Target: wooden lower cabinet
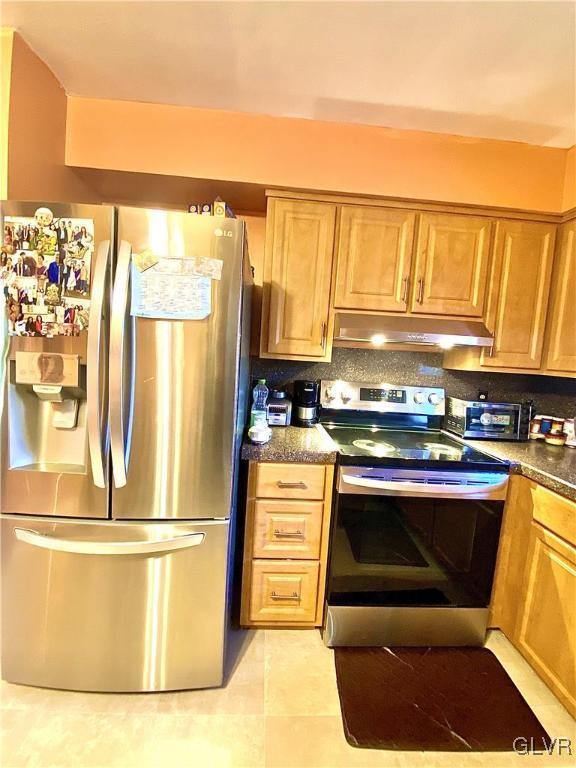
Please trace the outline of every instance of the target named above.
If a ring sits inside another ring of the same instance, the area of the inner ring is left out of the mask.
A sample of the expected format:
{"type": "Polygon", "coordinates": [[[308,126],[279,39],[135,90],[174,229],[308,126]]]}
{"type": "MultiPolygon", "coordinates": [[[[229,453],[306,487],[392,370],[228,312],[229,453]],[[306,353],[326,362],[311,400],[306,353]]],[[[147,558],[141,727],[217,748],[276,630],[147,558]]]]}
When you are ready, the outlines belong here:
{"type": "Polygon", "coordinates": [[[263,463],[251,462],[249,467],[243,563],[241,622],[242,626],[283,626],[312,627],[319,626],[322,621],[330,523],[332,488],[334,469],[332,465],[289,463],[263,463]]]}
{"type": "Polygon", "coordinates": [[[319,561],[253,560],[251,567],[251,582],[249,616],[251,622],[307,623],[315,621],[318,595],[319,561]]]}
{"type": "Polygon", "coordinates": [[[537,523],[532,523],[530,549],[517,642],[519,649],[573,715],[576,715],[576,547],[572,546],[537,523]]]}
{"type": "Polygon", "coordinates": [[[257,463],[253,465],[254,481],[254,497],[288,499],[320,500],[324,499],[326,474],[327,468],[323,465],[293,463],[257,463]]]}
{"type": "Polygon", "coordinates": [[[253,557],[258,558],[264,557],[308,559],[319,559],[324,506],[323,501],[306,501],[255,499],[253,503],[253,557]]]}
{"type": "Polygon", "coordinates": [[[491,625],[500,628],[572,714],[576,717],[576,504],[521,476],[512,476],[506,507],[494,588],[491,625]]]}

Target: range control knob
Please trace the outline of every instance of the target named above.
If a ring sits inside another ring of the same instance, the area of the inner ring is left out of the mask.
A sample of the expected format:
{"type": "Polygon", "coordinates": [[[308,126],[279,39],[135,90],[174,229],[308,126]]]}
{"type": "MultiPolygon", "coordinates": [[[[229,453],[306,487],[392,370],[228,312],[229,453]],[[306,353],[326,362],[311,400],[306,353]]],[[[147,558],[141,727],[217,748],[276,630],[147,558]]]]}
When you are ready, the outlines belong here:
{"type": "Polygon", "coordinates": [[[428,396],[428,400],[430,404],[434,405],[438,405],[441,401],[441,399],[442,399],[438,393],[433,392],[428,396]]]}
{"type": "Polygon", "coordinates": [[[335,396],[331,388],[327,387],[325,391],[325,397],[328,402],[331,402],[335,400],[335,396]]]}
{"type": "Polygon", "coordinates": [[[414,392],[413,399],[416,404],[421,404],[423,403],[425,399],[425,394],[420,391],[414,392]]]}
{"type": "Polygon", "coordinates": [[[352,398],[352,394],[350,390],[343,390],[341,393],[341,399],[344,404],[347,404],[352,398]]]}

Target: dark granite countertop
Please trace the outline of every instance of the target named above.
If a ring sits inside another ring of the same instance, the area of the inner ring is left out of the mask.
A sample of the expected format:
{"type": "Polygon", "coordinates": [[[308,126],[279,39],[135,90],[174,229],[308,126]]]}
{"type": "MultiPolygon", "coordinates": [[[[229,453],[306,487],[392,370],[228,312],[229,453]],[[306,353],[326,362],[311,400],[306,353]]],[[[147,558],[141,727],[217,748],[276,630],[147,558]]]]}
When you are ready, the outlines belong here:
{"type": "MultiPolygon", "coordinates": [[[[520,474],[576,502],[576,448],[548,445],[542,440],[522,442],[514,442],[475,440],[463,440],[461,441],[484,452],[511,463],[511,473],[520,474]]],[[[456,437],[450,433],[450,437],[456,437]]]]}
{"type": "Polygon", "coordinates": [[[241,455],[243,459],[265,462],[296,462],[326,464],[335,463],[337,454],[335,445],[322,428],[318,426],[305,428],[291,426],[287,427],[272,427],[272,439],[264,445],[258,445],[251,443],[246,437],[243,442],[241,455]]]}
{"type": "MultiPolygon", "coordinates": [[[[546,445],[543,441],[507,442],[476,440],[462,440],[456,436],[448,433],[453,438],[510,463],[512,473],[521,474],[576,502],[576,449],[546,445]]],[[[322,427],[302,428],[292,427],[273,427],[271,441],[263,446],[252,444],[245,438],[242,448],[242,458],[253,461],[276,462],[335,463],[337,454],[336,447],[322,427]]]]}

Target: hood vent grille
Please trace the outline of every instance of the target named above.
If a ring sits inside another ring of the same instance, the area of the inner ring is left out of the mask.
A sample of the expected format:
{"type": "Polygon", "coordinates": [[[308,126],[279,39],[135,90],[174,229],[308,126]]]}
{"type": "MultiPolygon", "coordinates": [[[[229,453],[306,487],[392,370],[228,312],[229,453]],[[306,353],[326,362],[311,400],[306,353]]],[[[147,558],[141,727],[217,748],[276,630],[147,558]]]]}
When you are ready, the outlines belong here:
{"type": "Polygon", "coordinates": [[[446,349],[457,346],[489,347],[493,345],[493,337],[482,321],[439,318],[394,317],[371,314],[359,314],[348,312],[336,312],[334,339],[344,345],[347,341],[354,344],[364,343],[377,347],[393,343],[434,345],[446,349]]]}

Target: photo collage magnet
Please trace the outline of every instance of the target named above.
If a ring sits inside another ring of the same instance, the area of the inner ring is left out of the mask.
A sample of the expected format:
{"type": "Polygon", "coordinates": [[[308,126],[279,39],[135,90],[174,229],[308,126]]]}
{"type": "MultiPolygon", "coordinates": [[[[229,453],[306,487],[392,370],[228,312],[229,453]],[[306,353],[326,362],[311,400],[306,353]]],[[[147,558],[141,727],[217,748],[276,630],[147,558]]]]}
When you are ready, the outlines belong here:
{"type": "Polygon", "coordinates": [[[1,247],[0,284],[5,297],[9,334],[21,336],[77,336],[88,327],[90,302],[90,281],[94,243],[94,224],[92,219],[55,217],[49,208],[42,207],[37,209],[33,217],[9,216],[4,217],[3,241],[1,247]]]}

